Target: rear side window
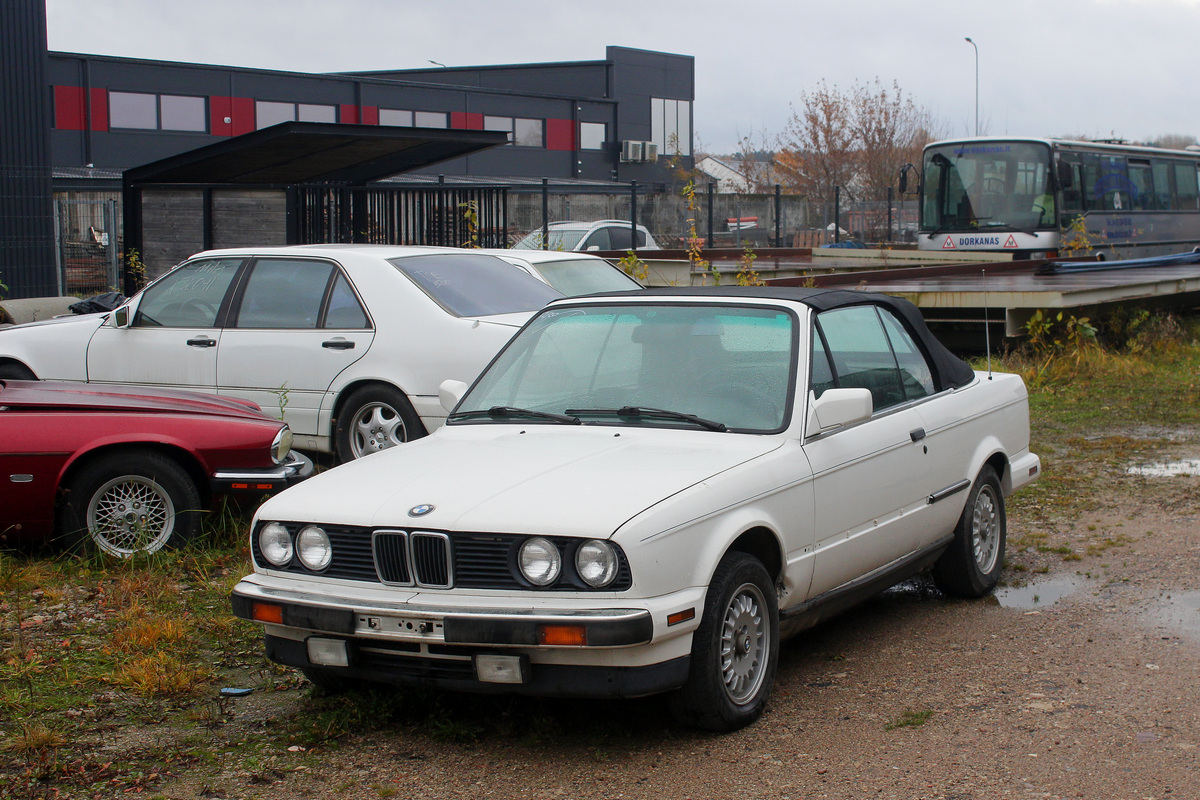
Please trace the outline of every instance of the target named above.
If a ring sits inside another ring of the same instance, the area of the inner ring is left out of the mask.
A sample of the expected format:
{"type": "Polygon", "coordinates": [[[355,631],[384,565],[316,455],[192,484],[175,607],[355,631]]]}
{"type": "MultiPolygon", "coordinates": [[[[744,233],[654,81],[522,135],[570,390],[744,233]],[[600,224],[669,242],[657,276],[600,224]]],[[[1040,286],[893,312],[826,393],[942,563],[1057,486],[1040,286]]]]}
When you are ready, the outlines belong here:
{"type": "Polygon", "coordinates": [[[321,308],[334,266],[331,262],[315,260],[281,259],[263,259],[255,263],[245,286],[238,315],[237,327],[251,329],[312,329],[318,326],[321,308]]]}
{"type": "Polygon", "coordinates": [[[466,252],[462,253],[411,256],[391,259],[390,263],[410,279],[433,300],[449,313],[459,317],[475,317],[537,310],[550,301],[564,295],[517,267],[493,256],[466,252]]]}
{"type": "Polygon", "coordinates": [[[934,393],[932,372],[924,355],[898,319],[885,309],[869,306],[857,306],[822,313],[817,318],[817,335],[813,337],[812,370],[812,387],[817,396],[827,388],[866,388],[871,391],[875,412],[934,393]]]}

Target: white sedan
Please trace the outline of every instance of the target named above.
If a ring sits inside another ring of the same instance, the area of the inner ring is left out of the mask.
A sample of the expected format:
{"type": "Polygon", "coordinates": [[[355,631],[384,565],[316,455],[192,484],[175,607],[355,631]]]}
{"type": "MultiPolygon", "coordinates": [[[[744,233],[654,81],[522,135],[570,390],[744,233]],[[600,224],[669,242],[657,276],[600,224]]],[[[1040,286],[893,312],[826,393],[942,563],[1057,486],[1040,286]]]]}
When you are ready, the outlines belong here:
{"type": "Polygon", "coordinates": [[[423,683],[468,690],[585,696],[638,696],[669,691],[679,719],[715,731],[737,728],[759,717],[771,691],[782,640],[905,578],[927,569],[945,592],[975,598],[993,590],[1002,569],[1006,536],[1005,497],[1038,477],[1040,459],[1030,451],[1027,391],[1018,375],[976,373],[931,336],[914,305],[892,297],[848,291],[716,286],[708,289],[658,289],[555,301],[533,318],[471,386],[443,384],[449,422],[431,437],[367,460],[338,467],[266,502],[254,518],[251,535],[254,570],[232,593],[235,614],[264,624],[267,655],[330,688],[357,680],[423,683]]]}
{"type": "Polygon", "coordinates": [[[0,378],[82,381],[215,392],[249,399],[285,420],[294,432],[296,448],[336,453],[343,462],[416,438],[439,426],[445,417],[436,389],[444,379],[471,381],[535,310],[562,294],[496,256],[444,249],[370,245],[313,245],[207,251],[192,257],[113,312],[69,317],[0,330],[0,378]]]}

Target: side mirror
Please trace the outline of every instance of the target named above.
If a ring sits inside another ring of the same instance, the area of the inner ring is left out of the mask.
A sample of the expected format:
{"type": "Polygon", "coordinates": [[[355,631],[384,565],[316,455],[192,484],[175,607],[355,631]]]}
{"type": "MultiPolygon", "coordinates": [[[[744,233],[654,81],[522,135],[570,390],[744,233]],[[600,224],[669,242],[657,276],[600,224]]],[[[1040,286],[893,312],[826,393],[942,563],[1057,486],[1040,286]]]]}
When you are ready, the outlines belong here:
{"type": "Polygon", "coordinates": [[[447,379],[440,384],[438,390],[439,401],[445,410],[449,413],[455,408],[466,392],[469,387],[467,383],[457,380],[447,379]]]}
{"type": "Polygon", "coordinates": [[[112,313],[112,323],[117,329],[130,327],[132,317],[130,308],[128,304],[115,309],[112,313]]]}
{"type": "Polygon", "coordinates": [[[809,426],[808,433],[811,435],[869,419],[873,412],[873,400],[870,390],[863,388],[838,388],[826,390],[818,399],[810,391],[809,410],[809,426]]]}

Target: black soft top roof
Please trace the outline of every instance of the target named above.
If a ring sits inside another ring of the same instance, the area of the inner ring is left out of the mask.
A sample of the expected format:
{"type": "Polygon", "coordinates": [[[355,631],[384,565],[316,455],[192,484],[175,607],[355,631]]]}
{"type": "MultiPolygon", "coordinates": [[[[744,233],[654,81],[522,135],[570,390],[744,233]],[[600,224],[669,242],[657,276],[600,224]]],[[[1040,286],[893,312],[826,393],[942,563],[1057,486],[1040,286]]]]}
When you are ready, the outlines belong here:
{"type": "Polygon", "coordinates": [[[892,311],[912,334],[929,359],[935,372],[934,379],[939,389],[956,388],[966,385],[974,379],[974,371],[967,363],[950,352],[929,330],[918,308],[908,300],[890,295],[849,290],[775,286],[656,287],[633,292],[613,293],[613,296],[654,297],[699,297],[780,300],[799,302],[807,305],[819,312],[840,308],[865,305],[882,306],[892,311]]]}

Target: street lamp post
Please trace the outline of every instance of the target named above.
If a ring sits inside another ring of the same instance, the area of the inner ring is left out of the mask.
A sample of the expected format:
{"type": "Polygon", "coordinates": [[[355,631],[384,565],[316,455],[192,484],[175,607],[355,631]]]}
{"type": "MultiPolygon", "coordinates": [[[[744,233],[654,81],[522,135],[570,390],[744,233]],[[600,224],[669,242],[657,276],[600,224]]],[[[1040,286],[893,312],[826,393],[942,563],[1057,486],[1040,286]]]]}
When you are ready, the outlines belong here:
{"type": "Polygon", "coordinates": [[[969,37],[965,37],[965,41],[971,44],[975,51],[975,136],[979,136],[979,60],[977,44],[969,37]]]}

